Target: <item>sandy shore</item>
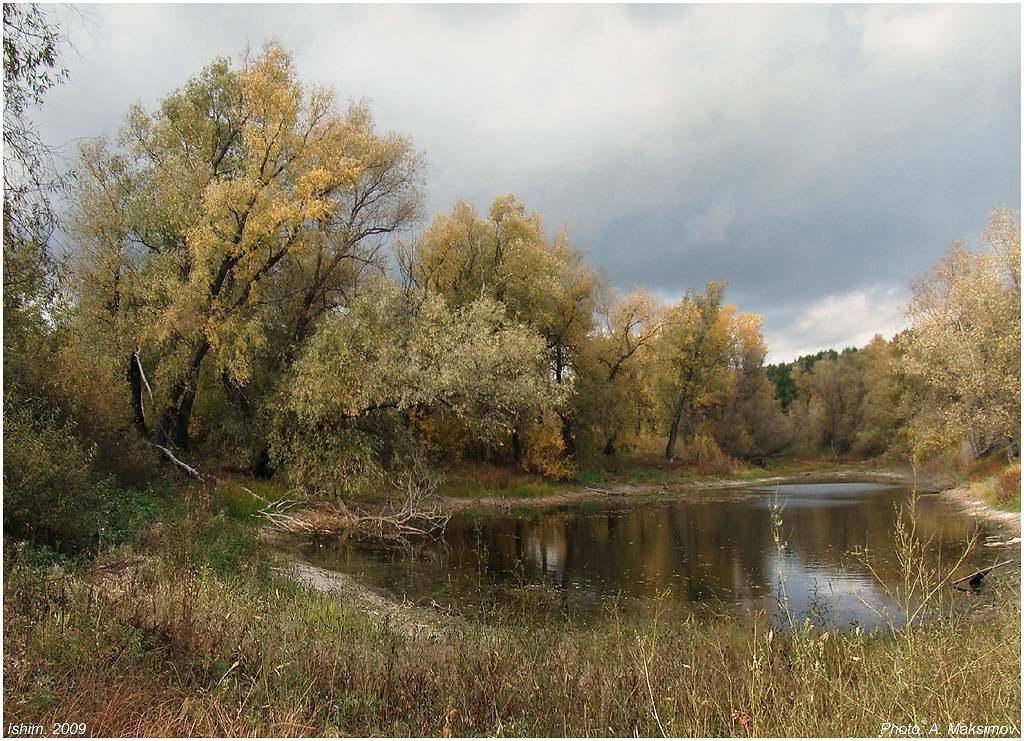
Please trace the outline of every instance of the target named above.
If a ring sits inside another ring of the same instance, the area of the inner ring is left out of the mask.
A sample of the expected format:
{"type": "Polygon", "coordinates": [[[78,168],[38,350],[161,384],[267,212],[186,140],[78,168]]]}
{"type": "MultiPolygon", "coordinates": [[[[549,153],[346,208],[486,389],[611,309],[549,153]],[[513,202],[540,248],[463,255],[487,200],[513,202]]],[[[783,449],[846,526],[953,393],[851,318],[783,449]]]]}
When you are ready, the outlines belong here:
{"type": "Polygon", "coordinates": [[[1018,543],[1020,542],[1021,530],[1021,512],[1010,512],[993,507],[971,495],[967,486],[961,486],[941,491],[942,495],[955,501],[971,516],[997,523],[1004,526],[1014,534],[1018,543]]]}
{"type": "Polygon", "coordinates": [[[338,596],[346,603],[385,625],[395,629],[409,637],[433,639],[441,638],[461,621],[442,606],[421,607],[398,597],[386,590],[369,585],[349,574],[328,570],[295,560],[286,567],[273,569],[309,589],[338,596]]]}

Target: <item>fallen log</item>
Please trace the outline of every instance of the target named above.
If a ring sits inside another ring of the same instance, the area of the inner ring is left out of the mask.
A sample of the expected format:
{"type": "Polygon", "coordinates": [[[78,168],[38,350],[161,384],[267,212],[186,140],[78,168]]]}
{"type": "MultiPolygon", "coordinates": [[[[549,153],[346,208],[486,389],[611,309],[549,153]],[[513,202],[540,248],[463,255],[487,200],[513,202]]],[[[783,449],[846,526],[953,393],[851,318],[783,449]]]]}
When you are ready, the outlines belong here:
{"type": "Polygon", "coordinates": [[[228,482],[210,474],[204,474],[194,467],[180,460],[167,448],[161,445],[150,442],[148,443],[158,450],[179,470],[191,477],[204,482],[212,482],[219,485],[226,486],[237,486],[255,498],[269,505],[270,501],[262,497],[249,488],[241,484],[228,482]]]}
{"type": "Polygon", "coordinates": [[[611,490],[594,487],[583,486],[585,490],[606,495],[613,496],[623,496],[625,492],[618,492],[611,490]]]}
{"type": "Polygon", "coordinates": [[[967,582],[969,586],[972,590],[977,590],[980,586],[982,581],[987,574],[994,569],[1003,566],[1013,563],[1015,562],[1011,560],[1007,560],[979,570],[951,582],[952,586],[961,591],[968,591],[959,585],[967,582]]]}

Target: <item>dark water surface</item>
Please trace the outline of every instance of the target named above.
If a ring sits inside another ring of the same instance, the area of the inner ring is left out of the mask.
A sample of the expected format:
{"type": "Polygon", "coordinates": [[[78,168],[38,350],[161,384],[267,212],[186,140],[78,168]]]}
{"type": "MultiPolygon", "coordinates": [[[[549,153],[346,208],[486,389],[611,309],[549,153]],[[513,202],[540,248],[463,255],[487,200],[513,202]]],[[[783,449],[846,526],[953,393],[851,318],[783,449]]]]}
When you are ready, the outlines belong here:
{"type": "MultiPolygon", "coordinates": [[[[415,602],[465,606],[526,604],[528,597],[544,608],[585,620],[614,605],[632,612],[685,611],[708,615],[761,611],[782,621],[781,596],[786,595],[790,612],[799,622],[807,618],[825,625],[874,627],[900,619],[892,595],[901,582],[895,545],[896,511],[910,502],[910,492],[902,487],[873,483],[790,484],[734,490],[681,492],[678,499],[627,503],[611,499],[540,513],[454,516],[441,539],[411,548],[386,549],[353,543],[326,542],[307,544],[300,554],[315,565],[356,574],[415,602]],[[781,538],[773,534],[772,512],[781,506],[781,538]]],[[[968,517],[938,495],[922,495],[917,500],[917,538],[924,544],[927,566],[950,571],[975,536],[977,542],[956,575],[1011,557],[1019,559],[1019,551],[982,545],[994,530],[968,517]]]]}

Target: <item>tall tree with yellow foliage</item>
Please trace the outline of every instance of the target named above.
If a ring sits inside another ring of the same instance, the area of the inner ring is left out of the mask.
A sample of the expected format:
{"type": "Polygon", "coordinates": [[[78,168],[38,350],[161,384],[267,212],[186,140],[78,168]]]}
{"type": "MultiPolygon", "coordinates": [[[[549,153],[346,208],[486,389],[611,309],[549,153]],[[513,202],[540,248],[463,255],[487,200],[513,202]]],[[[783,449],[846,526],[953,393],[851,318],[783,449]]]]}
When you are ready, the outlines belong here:
{"type": "Polygon", "coordinates": [[[1010,457],[1019,456],[1021,419],[1020,394],[1021,305],[1020,300],[1020,216],[1006,209],[995,209],[990,216],[989,225],[980,239],[981,251],[972,251],[964,242],[956,242],[932,268],[913,283],[913,296],[907,311],[912,327],[904,340],[903,373],[924,392],[914,401],[918,409],[910,421],[911,452],[921,455],[966,439],[975,455],[981,455],[1001,445],[1010,457]]]}
{"type": "Polygon", "coordinates": [[[666,458],[673,461],[680,433],[687,436],[719,400],[728,383],[729,325],[721,310],[726,282],[709,281],[703,293],[688,292],[680,302],[669,309],[664,329],[659,339],[658,352],[664,364],[663,392],[669,417],[666,458]]]}
{"type": "Polygon", "coordinates": [[[339,289],[351,284],[353,273],[343,264],[363,258],[357,247],[367,239],[402,225],[415,213],[416,197],[407,184],[415,172],[407,142],[377,137],[365,108],[355,107],[344,116],[337,108],[333,91],[303,85],[290,55],[275,44],[236,66],[219,59],[149,112],[137,106],[130,111],[117,148],[102,139],[83,146],[77,194],[76,235],[80,244],[81,307],[94,334],[125,362],[135,348],[153,370],[164,434],[174,445],[188,446],[190,420],[203,366],[211,359],[218,374],[241,388],[252,376],[259,359],[271,353],[266,301],[295,310],[268,318],[292,344],[308,335],[310,321],[336,303],[339,289]],[[375,216],[359,206],[384,200],[392,205],[375,216]],[[282,290],[295,297],[285,303],[282,290]]]}

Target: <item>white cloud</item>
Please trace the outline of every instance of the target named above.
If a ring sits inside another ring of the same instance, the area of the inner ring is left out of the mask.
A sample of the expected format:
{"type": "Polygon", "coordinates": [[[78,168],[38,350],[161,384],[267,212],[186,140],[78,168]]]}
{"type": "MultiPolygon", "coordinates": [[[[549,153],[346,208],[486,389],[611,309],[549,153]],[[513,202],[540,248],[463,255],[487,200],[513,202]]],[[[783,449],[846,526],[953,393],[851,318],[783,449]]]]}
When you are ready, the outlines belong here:
{"type": "Polygon", "coordinates": [[[883,280],[902,285],[926,268],[954,238],[976,236],[990,207],[1020,199],[1020,7],[1012,6],[488,5],[251,5],[83,5],[91,26],[71,25],[70,84],[50,91],[39,133],[51,143],[115,132],[130,103],[155,103],[217,55],[234,55],[273,36],[293,52],[303,78],[334,87],[342,99],[368,97],[380,127],[407,133],[429,161],[427,211],[449,210],[458,197],[474,200],[483,210],[497,194],[515,192],[553,228],[570,220],[573,239],[618,285],[642,284],[675,301],[687,287],[726,278],[741,310],[762,313],[774,357],[863,342],[900,324],[888,289],[864,289],[883,280]]]}
{"type": "Polygon", "coordinates": [[[765,339],[770,351],[769,362],[788,362],[799,356],[830,348],[838,350],[851,346],[860,347],[866,345],[877,333],[889,340],[908,326],[903,311],[910,297],[906,289],[894,286],[879,285],[841,294],[830,295],[801,310],[799,314],[783,326],[770,328],[766,326],[765,339]]]}

